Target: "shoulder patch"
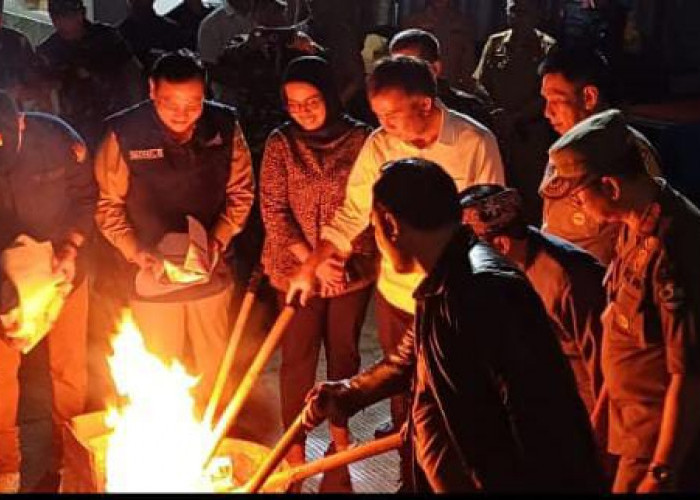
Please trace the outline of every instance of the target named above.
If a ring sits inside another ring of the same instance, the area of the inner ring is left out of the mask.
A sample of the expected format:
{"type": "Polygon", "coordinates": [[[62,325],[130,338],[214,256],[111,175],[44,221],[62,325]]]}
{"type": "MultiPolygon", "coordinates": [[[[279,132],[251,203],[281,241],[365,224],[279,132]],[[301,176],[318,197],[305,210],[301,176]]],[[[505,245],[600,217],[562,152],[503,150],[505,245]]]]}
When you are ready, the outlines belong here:
{"type": "Polygon", "coordinates": [[[657,294],[659,303],[667,310],[675,310],[681,307],[685,303],[686,295],[684,288],[675,278],[675,272],[671,263],[666,262],[661,265],[656,276],[657,284],[657,294]]]}
{"type": "Polygon", "coordinates": [[[675,282],[669,281],[660,285],[658,293],[659,302],[668,310],[675,310],[681,307],[685,300],[685,294],[684,289],[675,282]]]}

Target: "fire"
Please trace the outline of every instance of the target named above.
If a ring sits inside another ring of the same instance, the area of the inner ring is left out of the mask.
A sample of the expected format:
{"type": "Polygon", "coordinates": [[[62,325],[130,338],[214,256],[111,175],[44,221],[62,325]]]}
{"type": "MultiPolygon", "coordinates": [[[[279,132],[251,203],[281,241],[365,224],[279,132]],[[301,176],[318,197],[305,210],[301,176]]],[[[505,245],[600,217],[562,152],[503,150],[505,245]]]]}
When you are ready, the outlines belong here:
{"type": "Polygon", "coordinates": [[[106,492],[212,492],[217,490],[216,480],[201,470],[208,450],[206,444],[211,442],[212,431],[196,419],[194,401],[191,392],[199,380],[188,374],[180,363],[174,361],[169,366],[145,349],[143,339],[129,313],[124,313],[118,334],[114,340],[114,356],[108,359],[117,391],[127,403],[108,410],[107,425],[113,430],[108,439],[105,461],[106,492]]]}

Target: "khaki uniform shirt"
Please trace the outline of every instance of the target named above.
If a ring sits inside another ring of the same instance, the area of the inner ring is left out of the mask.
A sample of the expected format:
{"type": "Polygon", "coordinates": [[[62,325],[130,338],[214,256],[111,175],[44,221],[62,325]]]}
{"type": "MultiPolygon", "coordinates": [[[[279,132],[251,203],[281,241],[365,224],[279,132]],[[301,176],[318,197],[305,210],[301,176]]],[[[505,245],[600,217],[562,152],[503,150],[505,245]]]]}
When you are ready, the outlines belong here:
{"type": "Polygon", "coordinates": [[[524,269],[525,273],[542,300],[563,351],[570,364],[576,380],[579,394],[588,411],[592,412],[602,384],[602,375],[600,369],[600,354],[602,335],[600,316],[606,304],[605,292],[602,283],[605,270],[592,255],[558,238],[543,233],[533,227],[528,227],[528,259],[524,269]]]}
{"type": "MultiPolygon", "coordinates": [[[[492,133],[476,121],[447,109],[437,101],[443,117],[438,140],[422,150],[389,134],[382,127],[371,134],[363,146],[349,176],[344,201],[329,224],[321,229],[321,238],[330,242],[340,250],[347,253],[351,251],[351,242],[369,225],[372,206],[372,187],[380,175],[380,169],[386,162],[414,157],[430,160],[443,167],[454,180],[459,191],[475,184],[487,183],[504,185],[504,172],[497,143],[492,133]]],[[[400,274],[395,271],[389,261],[383,256],[378,283],[378,290],[386,300],[394,306],[414,315],[415,303],[412,294],[424,276],[418,273],[400,274]]]]}
{"type": "MultiPolygon", "coordinates": [[[[568,198],[556,199],[550,199],[544,198],[542,230],[567,240],[588,251],[596,257],[602,263],[607,266],[613,258],[616,243],[621,225],[613,223],[600,223],[594,220],[571,202],[568,198]]],[[[652,176],[656,177],[661,175],[660,159],[655,149],[641,133],[630,127],[635,136],[647,170],[652,176]]]]}
{"type": "Polygon", "coordinates": [[[626,226],[620,232],[616,256],[610,266],[605,280],[608,297],[608,305],[602,317],[603,326],[602,367],[610,398],[609,452],[626,457],[652,459],[658,439],[665,397],[672,374],[700,374],[700,332],[697,325],[700,312],[700,268],[697,262],[700,252],[700,211],[685,198],[659,179],[660,192],[655,202],[649,206],[638,229],[633,231],[626,226]]]}
{"type": "Polygon", "coordinates": [[[516,46],[512,43],[512,28],[505,31],[491,35],[485,44],[479,64],[474,74],[474,79],[484,87],[497,106],[503,108],[510,113],[515,112],[528,108],[535,108],[529,114],[541,116],[540,97],[540,78],[537,71],[539,65],[549,51],[557,43],[553,38],[537,29],[530,43],[516,46]]]}

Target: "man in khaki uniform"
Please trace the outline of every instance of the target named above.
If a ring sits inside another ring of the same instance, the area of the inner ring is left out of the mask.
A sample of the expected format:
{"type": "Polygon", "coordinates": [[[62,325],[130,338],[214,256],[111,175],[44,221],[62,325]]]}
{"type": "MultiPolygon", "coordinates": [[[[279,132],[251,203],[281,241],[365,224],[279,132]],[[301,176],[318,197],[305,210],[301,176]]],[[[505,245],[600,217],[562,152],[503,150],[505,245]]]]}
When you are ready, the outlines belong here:
{"type": "Polygon", "coordinates": [[[548,125],[541,115],[542,102],[539,92],[538,66],[557,41],[535,27],[538,15],[537,4],[534,0],[508,0],[507,5],[508,30],[491,35],[486,43],[474,77],[486,90],[501,112],[494,116],[494,130],[499,140],[506,170],[506,183],[519,190],[523,198],[524,215],[528,223],[536,225],[540,224],[542,207],[537,191],[542,175],[547,150],[554,138],[548,125]]]}
{"type": "MultiPolygon", "coordinates": [[[[578,123],[594,114],[610,108],[611,99],[611,78],[609,66],[604,56],[596,51],[588,49],[562,49],[556,48],[549,53],[542,64],[539,71],[542,78],[541,93],[546,103],[544,111],[545,116],[558,134],[565,134],[578,123]]],[[[581,208],[574,205],[567,198],[557,199],[550,199],[543,193],[544,200],[543,215],[543,230],[567,240],[587,250],[595,256],[606,266],[611,260],[621,225],[614,223],[600,223],[587,216],[581,208]]],[[[656,151],[646,138],[639,132],[629,127],[634,136],[648,172],[654,176],[661,176],[660,160],[656,151]]]]}
{"type": "Polygon", "coordinates": [[[543,191],[553,198],[567,197],[596,221],[622,223],[615,256],[605,278],[609,304],[602,316],[603,327],[602,368],[610,399],[608,448],[611,453],[621,457],[612,491],[619,493],[674,492],[700,492],[700,332],[697,325],[700,312],[700,269],[696,263],[700,251],[700,210],[665,182],[649,176],[633,135],[618,110],[609,110],[586,119],[567,132],[550,150],[551,167],[543,184],[543,191]]]}
{"type": "Polygon", "coordinates": [[[573,245],[525,224],[522,217],[522,202],[517,190],[495,185],[475,185],[460,193],[464,222],[469,225],[479,238],[489,243],[516,264],[525,274],[542,300],[553,328],[575,376],[578,392],[589,413],[593,412],[596,399],[602,384],[602,375],[600,371],[601,315],[605,305],[605,295],[602,283],[605,270],[592,255],[573,245]]]}

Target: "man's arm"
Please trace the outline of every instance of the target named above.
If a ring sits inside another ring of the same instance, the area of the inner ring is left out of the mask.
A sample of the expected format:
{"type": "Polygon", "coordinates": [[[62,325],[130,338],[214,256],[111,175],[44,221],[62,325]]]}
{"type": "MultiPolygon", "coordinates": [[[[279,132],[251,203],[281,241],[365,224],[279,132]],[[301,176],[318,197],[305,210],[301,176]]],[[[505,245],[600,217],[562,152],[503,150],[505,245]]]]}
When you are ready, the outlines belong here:
{"type": "Polygon", "coordinates": [[[341,252],[348,254],[352,248],[352,241],[369,226],[373,199],[373,185],[379,177],[379,172],[381,164],[375,151],[375,135],[370,135],[364,144],[354,164],[348,179],[344,201],[336,211],[331,223],[323,227],[321,233],[321,238],[331,243],[341,252]]]}
{"type": "MultiPolygon", "coordinates": [[[[666,465],[676,472],[684,465],[685,459],[700,434],[700,384],[700,375],[673,374],[666,394],[659,437],[657,443],[652,463],[666,465]]],[[[637,492],[654,491],[660,491],[654,486],[645,481],[637,492]]]]}
{"type": "MultiPolygon", "coordinates": [[[[653,282],[655,302],[660,314],[661,327],[666,347],[667,370],[672,376],[666,392],[660,432],[653,458],[653,463],[667,465],[677,472],[683,466],[688,453],[700,434],[700,348],[700,331],[698,327],[698,313],[700,306],[697,302],[698,273],[691,270],[682,270],[663,252],[655,269],[653,282]]],[[[659,491],[665,487],[657,484],[648,475],[637,491],[659,491]]],[[[675,256],[682,251],[685,255],[684,262],[691,262],[692,252],[697,251],[697,245],[687,243],[675,256]]]]}
{"type": "Polygon", "coordinates": [[[95,175],[99,192],[95,217],[95,221],[99,229],[108,241],[117,248],[128,261],[132,261],[139,250],[139,244],[133,227],[127,218],[125,198],[128,190],[129,180],[129,173],[128,168],[123,158],[115,135],[110,132],[100,146],[95,158],[95,175]]]}
{"type": "Polygon", "coordinates": [[[381,164],[375,152],[374,135],[370,135],[366,141],[354,164],[348,180],[344,201],[335,214],[330,224],[323,227],[321,231],[321,240],[317,248],[304,263],[297,274],[290,279],[290,284],[287,296],[287,302],[293,301],[295,296],[300,295],[300,301],[303,306],[314,287],[316,270],[323,263],[329,259],[336,256],[343,258],[350,254],[352,250],[352,241],[369,225],[372,206],[372,190],[374,183],[379,176],[379,169],[381,164]]]}
{"type": "Polygon", "coordinates": [[[222,249],[226,248],[233,237],[242,231],[254,201],[254,178],[252,168],[251,154],[240,126],[236,124],[233,140],[233,146],[230,175],[226,187],[226,203],[225,210],[221,213],[217,222],[212,231],[212,237],[218,241],[222,249]]]}
{"type": "Polygon", "coordinates": [[[413,327],[406,331],[397,347],[396,353],[388,355],[373,366],[349,379],[336,382],[324,382],[312,389],[307,396],[307,404],[303,420],[306,427],[311,428],[318,426],[325,420],[342,421],[353,415],[362,409],[391,396],[408,390],[415,370],[415,335],[413,327]]]}
{"type": "Polygon", "coordinates": [[[600,360],[602,341],[602,324],[600,319],[606,304],[606,296],[602,283],[605,271],[602,266],[596,265],[584,269],[588,274],[572,282],[569,288],[563,295],[561,304],[562,310],[562,322],[568,333],[572,336],[579,353],[586,367],[592,383],[593,398],[597,398],[600,393],[603,382],[600,360]]]}
{"type": "Polygon", "coordinates": [[[70,201],[69,207],[61,226],[65,230],[54,243],[54,256],[52,264],[53,272],[62,275],[68,283],[72,283],[76,277],[76,260],[80,250],[91,235],[94,225],[94,217],[97,194],[93,173],[88,161],[87,146],[78,138],[76,137],[67,145],[69,149],[66,153],[66,166],[67,196],[70,201]]]}
{"type": "Polygon", "coordinates": [[[69,164],[66,170],[68,197],[71,201],[70,206],[63,226],[67,229],[61,240],[79,247],[89,238],[94,227],[94,217],[97,199],[97,188],[92,167],[90,163],[86,145],[81,141],[76,141],[72,143],[69,159],[69,164]]]}

